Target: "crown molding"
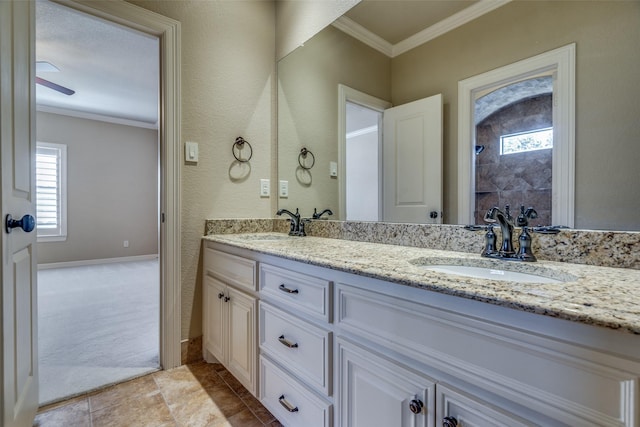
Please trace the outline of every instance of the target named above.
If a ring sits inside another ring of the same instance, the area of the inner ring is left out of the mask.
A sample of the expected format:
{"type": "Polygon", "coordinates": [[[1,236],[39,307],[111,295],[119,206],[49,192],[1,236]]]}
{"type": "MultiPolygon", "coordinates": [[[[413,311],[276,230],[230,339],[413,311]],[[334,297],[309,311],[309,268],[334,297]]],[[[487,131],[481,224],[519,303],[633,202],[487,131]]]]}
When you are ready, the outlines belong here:
{"type": "Polygon", "coordinates": [[[333,26],[371,47],[392,58],[393,49],[393,45],[388,42],[377,35],[371,32],[346,16],[342,16],[332,23],[333,26]]]}
{"type": "Polygon", "coordinates": [[[512,0],[480,0],[479,2],[449,17],[394,45],[392,45],[386,41],[345,16],[339,18],[332,24],[337,28],[366,44],[371,47],[392,58],[400,55],[435,38],[467,23],[510,2],[512,0]]]}
{"type": "Polygon", "coordinates": [[[36,109],[37,111],[42,112],[66,116],[78,118],[98,121],[121,125],[150,129],[158,130],[158,123],[152,123],[144,121],[120,118],[82,111],[50,106],[37,104],[36,109]]]}

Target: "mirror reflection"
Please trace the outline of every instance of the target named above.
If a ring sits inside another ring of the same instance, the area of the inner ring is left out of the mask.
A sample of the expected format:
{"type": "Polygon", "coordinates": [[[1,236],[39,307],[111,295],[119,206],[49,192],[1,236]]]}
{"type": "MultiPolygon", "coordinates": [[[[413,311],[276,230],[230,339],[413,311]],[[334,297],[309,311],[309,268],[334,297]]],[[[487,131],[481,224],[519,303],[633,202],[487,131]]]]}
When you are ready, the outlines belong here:
{"type": "MultiPolygon", "coordinates": [[[[458,82],[463,80],[571,43],[576,43],[575,130],[575,228],[640,230],[640,170],[636,165],[640,155],[640,127],[636,124],[640,110],[640,90],[635,80],[640,64],[636,43],[640,38],[640,2],[543,1],[539,2],[511,2],[432,39],[406,50],[404,34],[391,41],[392,49],[376,48],[344,32],[344,22],[329,26],[278,63],[278,179],[288,181],[289,197],[279,199],[280,208],[299,208],[305,217],[329,207],[334,213],[331,219],[349,219],[345,199],[350,190],[342,190],[349,156],[340,152],[338,85],[342,84],[378,99],[399,105],[438,94],[443,96],[442,189],[444,223],[458,223],[458,155],[458,82]],[[296,174],[297,156],[303,146],[315,153],[317,163],[310,172],[311,184],[299,183],[296,174]],[[332,176],[332,163],[338,163],[338,176],[332,176]]],[[[485,147],[475,158],[475,189],[467,197],[479,213],[489,205],[530,205],[545,216],[540,222],[548,224],[551,214],[549,148],[499,156],[500,138],[512,137],[523,132],[539,131],[559,125],[545,118],[553,107],[553,94],[546,90],[488,110],[493,112],[477,121],[478,141],[469,141],[471,151],[476,145],[485,147]],[[516,117],[520,124],[498,125],[491,115],[499,112],[516,117]],[[537,111],[529,119],[523,109],[537,111]]],[[[397,12],[406,6],[397,1],[364,1],[346,14],[352,19],[385,17],[384,12],[367,12],[367,7],[389,5],[397,12]]],[[[375,162],[386,162],[383,157],[367,160],[367,170],[379,169],[375,162]]],[[[393,18],[387,11],[386,26],[391,33],[393,18]]],[[[376,187],[369,176],[359,185],[376,187]]],[[[375,28],[374,24],[360,20],[361,25],[375,28]]],[[[428,214],[422,222],[431,223],[428,214]]],[[[446,2],[407,2],[412,3],[450,3],[446,2]]],[[[414,24],[410,31],[419,31],[414,24]]]]}
{"type": "Polygon", "coordinates": [[[475,99],[475,206],[474,215],[476,224],[482,224],[485,213],[492,207],[509,205],[516,207],[523,205],[536,206],[537,218],[531,221],[531,225],[552,224],[552,161],[553,139],[553,80],[551,76],[545,76],[511,84],[475,99]]]}

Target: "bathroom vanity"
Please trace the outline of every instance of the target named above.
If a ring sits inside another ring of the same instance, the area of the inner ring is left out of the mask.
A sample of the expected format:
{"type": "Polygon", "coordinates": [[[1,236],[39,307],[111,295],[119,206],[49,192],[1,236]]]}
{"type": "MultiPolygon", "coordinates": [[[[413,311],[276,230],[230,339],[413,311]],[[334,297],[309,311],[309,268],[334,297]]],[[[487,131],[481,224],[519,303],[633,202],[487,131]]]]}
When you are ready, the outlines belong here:
{"type": "Polygon", "coordinates": [[[204,266],[204,353],[207,360],[219,359],[285,426],[530,426],[640,426],[638,386],[640,375],[640,271],[554,262],[518,263],[482,259],[476,254],[314,237],[293,237],[277,233],[207,235],[203,240],[204,266]],[[524,275],[515,279],[508,277],[512,272],[524,275]],[[458,267],[476,267],[470,272],[458,267]]]}

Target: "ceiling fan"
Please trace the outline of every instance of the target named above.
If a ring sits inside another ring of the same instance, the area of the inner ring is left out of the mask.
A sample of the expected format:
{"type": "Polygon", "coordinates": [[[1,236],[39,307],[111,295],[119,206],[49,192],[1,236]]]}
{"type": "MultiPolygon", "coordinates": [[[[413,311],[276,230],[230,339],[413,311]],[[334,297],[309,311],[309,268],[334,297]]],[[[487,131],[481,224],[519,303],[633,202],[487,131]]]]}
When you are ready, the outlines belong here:
{"type": "MultiPolygon", "coordinates": [[[[63,86],[57,84],[48,80],[36,76],[35,81],[36,83],[69,96],[74,94],[75,91],[63,86]]],[[[54,65],[48,62],[44,61],[36,61],[36,73],[45,72],[59,72],[60,70],[54,65]]]]}

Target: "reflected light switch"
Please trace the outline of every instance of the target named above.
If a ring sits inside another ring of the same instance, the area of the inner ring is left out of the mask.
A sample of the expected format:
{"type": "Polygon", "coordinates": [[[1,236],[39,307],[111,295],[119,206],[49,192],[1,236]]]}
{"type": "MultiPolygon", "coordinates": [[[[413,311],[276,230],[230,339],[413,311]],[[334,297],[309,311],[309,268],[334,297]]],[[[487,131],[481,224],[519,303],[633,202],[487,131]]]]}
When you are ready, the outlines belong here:
{"type": "Polygon", "coordinates": [[[196,142],[186,142],[185,147],[185,161],[190,162],[198,162],[198,143],[196,142]]]}
{"type": "Polygon", "coordinates": [[[279,183],[279,194],[280,198],[287,198],[288,196],[288,181],[284,180],[280,180],[279,183]]]}

